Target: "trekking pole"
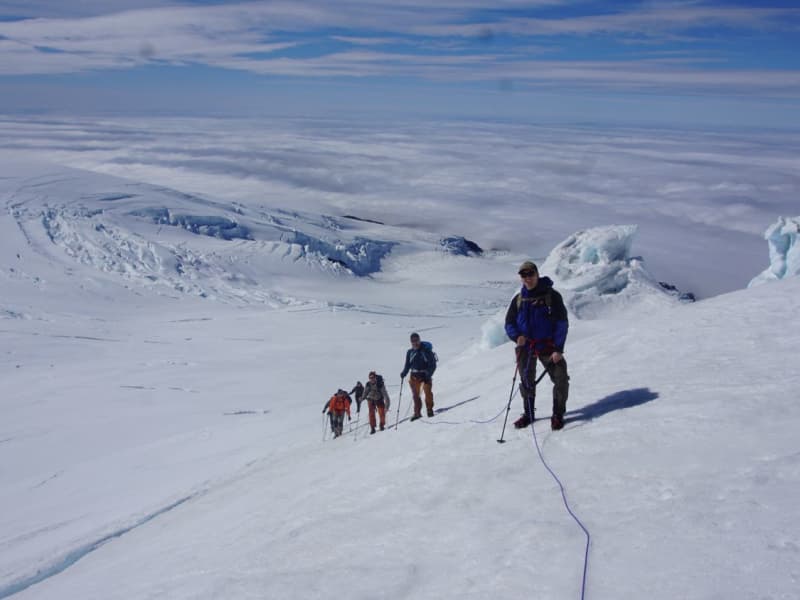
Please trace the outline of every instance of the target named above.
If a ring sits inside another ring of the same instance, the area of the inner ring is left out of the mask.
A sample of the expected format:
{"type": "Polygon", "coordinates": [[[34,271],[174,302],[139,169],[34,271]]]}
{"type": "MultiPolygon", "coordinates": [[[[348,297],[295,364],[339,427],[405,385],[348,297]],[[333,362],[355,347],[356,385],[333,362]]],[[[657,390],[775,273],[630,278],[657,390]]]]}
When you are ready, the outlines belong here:
{"type": "Polygon", "coordinates": [[[322,442],[326,441],[327,435],[327,425],[326,421],[327,421],[325,413],[323,411],[322,415],[323,419],[323,437],[322,442]]]}
{"type": "Polygon", "coordinates": [[[398,399],[397,414],[395,428],[397,430],[399,423],[400,408],[402,396],[403,389],[404,377],[401,378],[400,390],[398,399]]]}
{"type": "MultiPolygon", "coordinates": [[[[517,375],[519,372],[519,357],[517,356],[517,362],[514,376],[512,383],[511,390],[507,407],[506,415],[504,420],[503,429],[501,434],[501,438],[496,441],[499,443],[505,443],[504,437],[504,433],[506,426],[514,391],[515,383],[517,375]]],[[[544,365],[544,370],[541,375],[537,378],[533,384],[533,390],[535,388],[544,376],[544,375],[549,373],[550,361],[544,365]]],[[[528,397],[527,401],[530,411],[530,400],[528,397]]]]}
{"type": "Polygon", "coordinates": [[[517,376],[519,372],[519,362],[517,357],[514,375],[512,380],[512,384],[503,425],[501,436],[497,441],[499,443],[505,443],[504,434],[510,409],[511,403],[513,398],[516,380],[517,376]]]}
{"type": "Polygon", "coordinates": [[[354,441],[356,441],[358,433],[359,428],[360,414],[360,407],[359,405],[357,412],[357,418],[354,435],[353,436],[354,441]]]}

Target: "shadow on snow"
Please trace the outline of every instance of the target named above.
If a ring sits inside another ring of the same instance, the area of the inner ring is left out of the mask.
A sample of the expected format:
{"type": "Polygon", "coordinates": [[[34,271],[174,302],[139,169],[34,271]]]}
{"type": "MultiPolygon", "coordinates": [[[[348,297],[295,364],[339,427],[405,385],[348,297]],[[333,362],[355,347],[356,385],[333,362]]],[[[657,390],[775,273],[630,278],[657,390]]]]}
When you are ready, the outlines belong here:
{"type": "Polygon", "coordinates": [[[650,402],[658,398],[659,394],[652,391],[648,388],[635,388],[616,392],[601,399],[593,403],[575,410],[567,411],[565,421],[567,423],[582,421],[589,421],[602,416],[610,412],[635,407],[650,402]]]}

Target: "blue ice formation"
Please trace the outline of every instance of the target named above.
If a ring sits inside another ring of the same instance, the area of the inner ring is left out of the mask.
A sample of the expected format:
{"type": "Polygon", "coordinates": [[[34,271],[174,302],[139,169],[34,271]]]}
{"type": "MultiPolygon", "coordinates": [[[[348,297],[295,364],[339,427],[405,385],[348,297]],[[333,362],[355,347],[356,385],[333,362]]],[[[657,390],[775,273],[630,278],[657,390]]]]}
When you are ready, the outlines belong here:
{"type": "Polygon", "coordinates": [[[768,243],[769,249],[770,264],[768,268],[751,280],[747,287],[759,285],[771,281],[779,280],[800,275],[800,248],[797,243],[800,226],[800,216],[791,218],[781,217],[765,231],[764,236],[768,243]]]}
{"type": "Polygon", "coordinates": [[[196,234],[228,240],[240,239],[245,240],[252,240],[253,238],[248,228],[228,218],[219,216],[207,216],[183,214],[176,214],[166,208],[146,208],[130,212],[131,215],[151,220],[155,224],[179,227],[196,234]]]}

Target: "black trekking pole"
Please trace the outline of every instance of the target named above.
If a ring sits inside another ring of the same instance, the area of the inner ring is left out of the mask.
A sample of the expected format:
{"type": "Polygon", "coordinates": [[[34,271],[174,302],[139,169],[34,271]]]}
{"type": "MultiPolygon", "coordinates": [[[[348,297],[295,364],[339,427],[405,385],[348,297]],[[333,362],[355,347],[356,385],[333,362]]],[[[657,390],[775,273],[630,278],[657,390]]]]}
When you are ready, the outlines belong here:
{"type": "Polygon", "coordinates": [[[496,441],[499,443],[505,443],[504,434],[510,409],[511,403],[513,398],[515,386],[517,375],[519,372],[519,363],[518,359],[517,359],[510,393],[505,417],[501,434],[501,437],[496,441]]]}
{"type": "Polygon", "coordinates": [[[397,430],[399,423],[400,408],[402,396],[403,389],[404,377],[401,378],[400,390],[398,399],[397,414],[395,428],[397,430]]]}

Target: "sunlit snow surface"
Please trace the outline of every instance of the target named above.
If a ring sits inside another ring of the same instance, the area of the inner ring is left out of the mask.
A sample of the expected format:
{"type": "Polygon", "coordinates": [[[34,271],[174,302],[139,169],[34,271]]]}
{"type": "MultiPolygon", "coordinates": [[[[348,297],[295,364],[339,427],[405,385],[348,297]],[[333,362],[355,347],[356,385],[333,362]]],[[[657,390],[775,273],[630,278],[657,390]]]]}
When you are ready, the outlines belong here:
{"type": "MultiPolygon", "coordinates": [[[[787,211],[732,211],[727,222],[701,210],[707,223],[698,229],[697,206],[674,211],[663,229],[583,204],[589,224],[561,223],[555,206],[529,215],[530,204],[505,196],[512,218],[484,202],[481,223],[473,223],[476,204],[462,205],[448,194],[428,213],[409,201],[386,219],[375,203],[338,210],[298,188],[282,200],[199,192],[158,180],[183,176],[164,162],[159,177],[121,178],[75,168],[78,152],[53,150],[55,129],[71,148],[82,126],[14,124],[41,136],[15,139],[26,147],[0,164],[0,496],[0,599],[412,598],[579,598],[584,537],[562,506],[560,493],[536,456],[529,430],[504,432],[508,444],[497,444],[515,370],[511,345],[487,343],[481,326],[504,311],[519,285],[517,266],[526,258],[536,259],[569,301],[571,322],[566,352],[571,378],[566,428],[549,432],[550,383],[539,392],[535,427],[546,458],[565,484],[568,499],[592,533],[586,598],[641,599],[794,598],[798,587],[799,405],[796,400],[800,336],[793,324],[800,309],[800,280],[795,277],[686,304],[657,284],[692,282],[699,248],[716,260],[758,241],[744,283],[764,266],[764,241],[756,234],[787,211]],[[440,362],[435,378],[436,407],[452,409],[369,436],[362,417],[346,425],[347,436],[331,441],[321,409],[331,394],[376,370],[386,377],[393,403],[389,424],[409,413],[409,390],[400,391],[400,373],[411,330],[434,343],[440,362]],[[504,250],[483,241],[480,231],[497,233],[526,217],[531,236],[504,250]],[[462,236],[481,245],[484,254],[454,252],[441,241],[462,236]],[[666,241],[688,245],[663,260],[666,241]]],[[[388,148],[412,156],[402,175],[414,174],[421,152],[408,138],[344,129],[339,142],[327,126],[325,142],[369,163],[388,148]]],[[[758,174],[783,172],[786,145],[759,153],[760,167],[743,166],[746,151],[722,136],[724,153],[701,161],[730,182],[758,174]]],[[[427,147],[464,151],[464,191],[471,189],[464,129],[447,129],[427,147]]],[[[107,123],[105,145],[138,139],[134,125],[107,123]]],[[[717,284],[735,288],[731,275],[748,267],[720,264],[717,284]]],[[[648,176],[663,184],[676,173],[648,161],[648,176]]],[[[647,155],[659,143],[639,138],[629,149],[647,155]]],[[[419,189],[428,191],[453,178],[419,179],[419,189]]],[[[514,135],[501,128],[496,154],[514,135]]],[[[568,146],[589,135],[560,136],[568,146]]],[[[619,159],[620,137],[607,138],[619,159]]],[[[514,396],[510,420],[522,409],[514,396]]],[[[787,174],[778,186],[797,186],[787,174]]],[[[476,139],[490,139],[487,125],[476,139]]]]}

